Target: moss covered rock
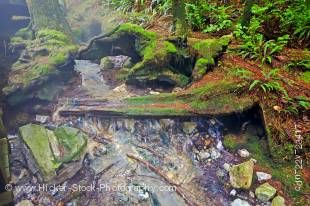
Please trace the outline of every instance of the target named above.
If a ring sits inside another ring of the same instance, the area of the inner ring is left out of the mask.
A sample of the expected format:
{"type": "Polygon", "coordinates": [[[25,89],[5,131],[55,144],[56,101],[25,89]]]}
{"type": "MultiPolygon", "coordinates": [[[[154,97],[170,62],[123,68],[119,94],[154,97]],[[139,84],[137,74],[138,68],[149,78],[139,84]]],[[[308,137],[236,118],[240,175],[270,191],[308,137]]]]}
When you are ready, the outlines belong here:
{"type": "Polygon", "coordinates": [[[251,186],[252,182],[254,165],[253,161],[250,160],[250,161],[245,162],[238,165],[236,165],[232,166],[229,172],[230,178],[230,182],[233,187],[239,189],[249,189],[251,186]]]}
{"type": "Polygon", "coordinates": [[[281,196],[276,196],[272,201],[272,202],[271,206],[285,206],[285,199],[281,196]]]}
{"type": "Polygon", "coordinates": [[[190,45],[197,55],[198,56],[198,60],[196,61],[195,66],[193,70],[193,76],[194,80],[200,79],[203,75],[215,65],[216,60],[225,49],[228,45],[232,37],[231,35],[227,35],[223,36],[219,39],[208,39],[204,40],[192,39],[189,40],[190,45]]]}
{"type": "Polygon", "coordinates": [[[54,131],[49,130],[42,126],[33,124],[29,124],[22,127],[20,127],[19,131],[22,138],[29,149],[41,173],[44,180],[49,181],[53,179],[56,175],[56,171],[63,163],[71,161],[81,156],[82,152],[86,145],[87,141],[86,135],[82,133],[78,130],[74,128],[64,127],[59,128],[54,131]]]}
{"type": "Polygon", "coordinates": [[[8,84],[3,90],[4,93],[7,97],[9,104],[14,105],[35,97],[37,91],[41,89],[52,77],[65,77],[64,73],[68,72],[71,69],[73,73],[73,59],[70,57],[77,51],[77,47],[74,44],[69,36],[62,32],[55,30],[45,29],[37,31],[35,39],[31,40],[25,38],[20,40],[22,42],[13,42],[13,45],[22,43],[26,45],[25,50],[21,54],[19,59],[12,67],[9,73],[8,84]]]}
{"type": "Polygon", "coordinates": [[[174,44],[173,41],[167,40],[156,33],[148,31],[137,25],[128,23],[120,26],[110,33],[96,38],[92,40],[88,47],[79,52],[79,58],[84,59],[97,60],[107,56],[112,56],[123,55],[128,56],[132,59],[133,66],[130,66],[130,69],[126,68],[120,71],[121,76],[126,80],[128,84],[134,84],[152,86],[160,85],[179,86],[184,86],[189,83],[191,74],[191,69],[193,61],[186,50],[174,44]]]}
{"type": "Polygon", "coordinates": [[[273,187],[268,183],[265,183],[261,185],[257,188],[256,188],[255,193],[256,197],[261,201],[264,202],[266,202],[270,200],[274,197],[276,193],[276,189],[273,187]]]}
{"type": "Polygon", "coordinates": [[[114,66],[113,62],[111,61],[109,57],[103,57],[100,62],[100,65],[103,70],[112,69],[114,66]]]}

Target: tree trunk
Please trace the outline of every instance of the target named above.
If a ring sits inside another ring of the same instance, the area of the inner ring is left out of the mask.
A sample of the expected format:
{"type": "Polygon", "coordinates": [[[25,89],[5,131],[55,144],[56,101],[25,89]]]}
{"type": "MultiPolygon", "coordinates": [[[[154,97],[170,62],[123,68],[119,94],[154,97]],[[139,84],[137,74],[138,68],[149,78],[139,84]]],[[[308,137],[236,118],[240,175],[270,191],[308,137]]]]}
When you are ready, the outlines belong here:
{"type": "Polygon", "coordinates": [[[249,25],[252,15],[252,11],[251,13],[252,6],[258,1],[256,0],[245,0],[245,5],[243,15],[241,19],[241,25],[246,27],[249,25]]]}
{"type": "Polygon", "coordinates": [[[58,0],[26,0],[29,10],[31,17],[32,28],[37,31],[38,30],[46,28],[53,29],[64,32],[67,34],[71,33],[69,25],[65,18],[65,13],[61,7],[58,0]]]}
{"type": "Polygon", "coordinates": [[[182,36],[186,36],[188,31],[188,25],[186,21],[186,17],[185,4],[184,0],[172,0],[172,12],[174,20],[174,24],[175,34],[178,35],[182,36]]]}

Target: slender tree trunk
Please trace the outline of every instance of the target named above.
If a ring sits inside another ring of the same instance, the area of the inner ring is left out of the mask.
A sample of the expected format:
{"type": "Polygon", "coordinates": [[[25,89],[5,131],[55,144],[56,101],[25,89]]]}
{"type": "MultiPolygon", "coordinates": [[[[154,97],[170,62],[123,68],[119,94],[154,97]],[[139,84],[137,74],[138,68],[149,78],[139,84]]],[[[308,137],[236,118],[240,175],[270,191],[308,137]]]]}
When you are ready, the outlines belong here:
{"type": "Polygon", "coordinates": [[[258,0],[245,0],[245,5],[243,15],[241,21],[241,25],[246,27],[249,25],[252,15],[252,11],[251,13],[252,6],[256,3],[257,3],[258,0]]]}
{"type": "Polygon", "coordinates": [[[172,0],[172,12],[174,20],[174,26],[176,35],[186,36],[188,32],[188,25],[186,21],[185,1],[186,0],[172,0]]]}
{"type": "Polygon", "coordinates": [[[63,9],[61,7],[58,0],[26,0],[29,10],[31,16],[32,26],[33,30],[37,30],[45,28],[53,29],[64,32],[68,34],[70,34],[71,33],[69,25],[65,18],[65,14],[63,9]]]}

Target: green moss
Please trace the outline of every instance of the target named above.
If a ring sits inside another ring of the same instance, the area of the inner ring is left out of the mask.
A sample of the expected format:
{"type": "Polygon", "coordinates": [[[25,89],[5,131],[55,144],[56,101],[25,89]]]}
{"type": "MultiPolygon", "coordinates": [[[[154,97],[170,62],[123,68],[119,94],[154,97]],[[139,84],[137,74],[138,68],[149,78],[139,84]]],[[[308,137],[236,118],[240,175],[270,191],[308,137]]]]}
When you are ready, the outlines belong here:
{"type": "Polygon", "coordinates": [[[199,58],[196,63],[193,71],[193,78],[195,79],[199,79],[205,74],[208,69],[209,68],[210,68],[215,65],[215,62],[213,58],[209,58],[209,57],[207,58],[199,58]]]}
{"type": "Polygon", "coordinates": [[[164,41],[164,43],[165,49],[167,53],[177,53],[177,49],[174,44],[170,43],[172,42],[164,41]]]}
{"type": "Polygon", "coordinates": [[[132,107],[121,110],[119,110],[117,111],[123,112],[127,115],[133,115],[146,116],[150,115],[155,116],[173,116],[177,115],[178,116],[187,115],[189,114],[186,110],[182,109],[169,108],[154,107],[146,106],[142,106],[140,107],[132,107]]]}
{"type": "MultiPolygon", "coordinates": [[[[6,88],[4,88],[5,93],[8,94],[15,90],[17,88],[27,88],[33,80],[37,80],[56,71],[57,66],[64,64],[67,60],[69,56],[69,53],[73,53],[77,51],[77,46],[73,44],[69,36],[68,36],[62,32],[50,29],[42,29],[37,32],[35,39],[26,41],[26,48],[32,58],[31,63],[26,63],[19,61],[15,63],[11,69],[12,71],[9,75],[9,83],[6,88]],[[44,49],[49,52],[41,53],[36,52],[37,50],[41,50],[44,49]]],[[[13,38],[14,41],[25,41],[19,37],[15,37],[13,38]]]]}
{"type": "Polygon", "coordinates": [[[126,102],[127,103],[131,105],[136,105],[151,104],[156,102],[160,102],[163,104],[174,103],[176,100],[176,94],[164,93],[163,94],[155,95],[150,95],[146,96],[136,97],[129,98],[125,100],[126,102]]]}
{"type": "Polygon", "coordinates": [[[140,26],[135,24],[127,23],[123,24],[122,24],[116,32],[116,34],[124,34],[129,33],[134,34],[138,36],[140,36],[148,40],[155,40],[157,37],[156,33],[149,31],[148,31],[144,29],[140,26]]]}
{"type": "Polygon", "coordinates": [[[39,125],[30,124],[24,126],[19,129],[19,131],[23,139],[31,151],[37,164],[45,179],[47,181],[54,177],[55,175],[55,169],[59,167],[60,165],[61,164],[55,162],[54,157],[49,145],[49,142],[46,129],[43,127],[39,125]]]}
{"type": "Polygon", "coordinates": [[[57,128],[54,132],[58,140],[59,144],[63,146],[63,150],[64,154],[60,157],[58,157],[57,161],[64,162],[68,162],[77,157],[81,154],[82,151],[85,147],[87,143],[87,139],[85,134],[79,131],[78,129],[69,127],[59,127],[61,128],[57,128]]]}
{"type": "Polygon", "coordinates": [[[50,55],[49,62],[50,64],[55,65],[60,65],[64,64],[67,60],[68,57],[68,53],[63,51],[61,51],[57,53],[52,55],[51,57],[50,55]]]}
{"type": "Polygon", "coordinates": [[[223,144],[225,148],[230,150],[233,151],[237,151],[237,150],[240,146],[240,142],[241,138],[235,135],[229,134],[227,135],[225,135],[224,138],[223,144]]]}
{"type": "Polygon", "coordinates": [[[300,78],[302,78],[300,79],[307,83],[310,83],[310,71],[306,71],[304,72],[303,72],[300,78]]]}
{"type": "Polygon", "coordinates": [[[32,124],[30,124],[20,127],[19,131],[21,136],[30,150],[40,170],[43,175],[45,181],[49,181],[56,175],[56,171],[62,164],[78,158],[82,155],[87,143],[87,138],[85,134],[81,132],[77,129],[68,127],[62,127],[58,128],[54,131],[48,130],[44,126],[32,124]]]}
{"type": "Polygon", "coordinates": [[[67,35],[62,32],[56,30],[48,29],[41,29],[43,30],[39,30],[36,35],[37,38],[43,39],[47,42],[51,41],[54,42],[61,42],[61,44],[71,44],[71,39],[67,35]]]}

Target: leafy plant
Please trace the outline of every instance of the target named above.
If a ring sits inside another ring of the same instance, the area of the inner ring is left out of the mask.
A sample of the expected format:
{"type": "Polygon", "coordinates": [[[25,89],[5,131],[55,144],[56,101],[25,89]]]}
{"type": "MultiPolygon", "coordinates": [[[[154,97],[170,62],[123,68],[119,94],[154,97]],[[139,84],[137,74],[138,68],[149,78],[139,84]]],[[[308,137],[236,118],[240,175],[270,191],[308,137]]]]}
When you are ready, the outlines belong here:
{"type": "Polygon", "coordinates": [[[232,21],[230,20],[230,16],[226,10],[230,8],[226,6],[220,6],[216,4],[206,3],[187,3],[186,6],[187,19],[188,21],[191,25],[194,30],[199,30],[208,33],[213,32],[217,32],[231,27],[232,25],[232,21]]]}
{"type": "Polygon", "coordinates": [[[264,76],[264,78],[263,80],[259,80],[257,79],[252,82],[249,87],[249,90],[253,90],[255,88],[260,88],[264,93],[271,92],[278,92],[284,94],[285,97],[288,97],[287,91],[285,89],[280,83],[278,80],[279,80],[278,74],[279,70],[277,69],[273,69],[268,72],[262,72],[264,76]]]}
{"type": "Polygon", "coordinates": [[[261,25],[261,20],[257,19],[258,18],[253,17],[248,28],[240,26],[242,25],[237,23],[234,33],[236,37],[242,41],[242,45],[237,49],[239,54],[242,55],[243,58],[260,59],[262,63],[266,62],[271,63],[273,55],[274,55],[281,51],[287,43],[289,39],[289,35],[286,35],[279,37],[275,40],[271,39],[266,41],[264,35],[259,32],[261,25]]]}

